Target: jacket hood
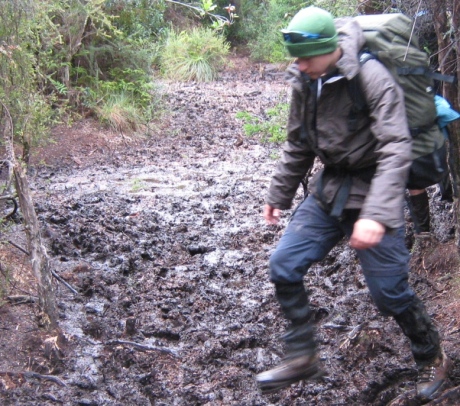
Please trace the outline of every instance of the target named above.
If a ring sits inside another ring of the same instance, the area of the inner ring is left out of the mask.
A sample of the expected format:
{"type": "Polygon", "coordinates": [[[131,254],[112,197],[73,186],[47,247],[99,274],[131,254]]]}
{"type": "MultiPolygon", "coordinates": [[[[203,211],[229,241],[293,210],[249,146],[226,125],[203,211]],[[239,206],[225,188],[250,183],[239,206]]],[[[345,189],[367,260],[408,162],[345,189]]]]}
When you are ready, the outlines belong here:
{"type": "Polygon", "coordinates": [[[343,53],[341,59],[338,61],[337,66],[340,72],[349,80],[358,74],[360,69],[359,54],[365,43],[364,33],[358,23],[352,18],[341,18],[335,20],[335,22],[339,37],[339,45],[343,53]]]}
{"type": "MultiPolygon", "coordinates": [[[[336,19],[334,20],[338,34],[338,44],[342,51],[342,56],[337,63],[337,67],[340,73],[349,80],[358,74],[360,69],[359,54],[365,43],[364,33],[358,23],[350,17],[336,19]]],[[[286,79],[296,90],[301,91],[305,76],[299,71],[296,62],[286,69],[286,79]]]]}

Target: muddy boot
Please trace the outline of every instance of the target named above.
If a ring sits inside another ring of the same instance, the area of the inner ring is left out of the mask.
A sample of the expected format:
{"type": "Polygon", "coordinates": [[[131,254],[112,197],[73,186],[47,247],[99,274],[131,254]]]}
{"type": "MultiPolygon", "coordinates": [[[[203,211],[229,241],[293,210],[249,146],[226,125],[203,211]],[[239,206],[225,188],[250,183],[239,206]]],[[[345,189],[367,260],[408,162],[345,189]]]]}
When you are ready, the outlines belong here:
{"type": "Polygon", "coordinates": [[[415,195],[411,195],[410,198],[411,213],[412,215],[415,228],[415,232],[418,234],[423,233],[430,233],[430,222],[429,199],[426,189],[423,193],[415,195]]]}
{"type": "Polygon", "coordinates": [[[411,341],[411,348],[418,370],[418,379],[416,387],[418,396],[421,401],[425,402],[434,399],[441,391],[447,379],[451,363],[441,348],[439,334],[431,319],[427,313],[425,307],[418,297],[414,296],[412,304],[402,313],[394,317],[403,332],[411,341]]]}
{"type": "Polygon", "coordinates": [[[442,349],[441,354],[429,363],[422,363],[418,364],[418,371],[417,394],[419,398],[422,402],[427,402],[436,398],[442,391],[452,365],[451,361],[444,352],[442,349]]]}
{"type": "Polygon", "coordinates": [[[323,375],[316,352],[316,344],[314,338],[314,327],[311,318],[311,312],[308,303],[308,298],[302,282],[297,284],[276,284],[276,290],[277,298],[287,319],[291,321],[291,325],[286,334],[282,337],[286,344],[286,355],[279,365],[267,371],[261,373],[256,376],[258,384],[263,393],[268,393],[281,389],[301,380],[306,379],[314,379],[323,375]]]}

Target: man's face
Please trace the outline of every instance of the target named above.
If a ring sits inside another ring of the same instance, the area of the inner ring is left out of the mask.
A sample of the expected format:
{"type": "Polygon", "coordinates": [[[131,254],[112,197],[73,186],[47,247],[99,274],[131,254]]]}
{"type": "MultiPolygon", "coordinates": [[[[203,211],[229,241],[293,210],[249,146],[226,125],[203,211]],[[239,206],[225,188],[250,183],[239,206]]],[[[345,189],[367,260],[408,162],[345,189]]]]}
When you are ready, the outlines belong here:
{"type": "Polygon", "coordinates": [[[296,60],[299,70],[304,73],[308,75],[311,79],[315,80],[327,73],[333,66],[333,54],[326,54],[322,55],[308,57],[301,57],[296,60]]]}

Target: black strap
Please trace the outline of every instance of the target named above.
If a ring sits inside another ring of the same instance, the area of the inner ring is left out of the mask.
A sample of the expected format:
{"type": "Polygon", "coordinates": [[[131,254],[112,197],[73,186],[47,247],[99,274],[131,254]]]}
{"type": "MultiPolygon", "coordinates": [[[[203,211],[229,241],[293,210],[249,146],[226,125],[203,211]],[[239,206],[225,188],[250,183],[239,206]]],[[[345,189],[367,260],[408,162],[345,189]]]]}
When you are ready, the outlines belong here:
{"type": "Polygon", "coordinates": [[[435,121],[431,124],[427,124],[429,125],[419,127],[415,127],[409,128],[410,133],[413,139],[414,138],[415,138],[420,134],[432,128],[436,123],[436,121],[435,121]]]}
{"type": "MultiPolygon", "coordinates": [[[[313,114],[312,123],[313,129],[316,128],[316,112],[317,106],[318,80],[312,80],[307,82],[306,82],[308,87],[310,91],[310,97],[312,97],[313,105],[313,114]]],[[[301,120],[300,137],[300,142],[306,142],[308,139],[309,130],[307,129],[306,120],[306,115],[304,114],[301,120]]],[[[306,102],[304,108],[304,110],[306,106],[306,102]]]]}
{"type": "Polygon", "coordinates": [[[351,170],[345,169],[345,168],[326,166],[318,177],[316,185],[316,190],[320,201],[324,203],[324,196],[323,192],[324,186],[323,176],[326,171],[332,171],[337,176],[342,178],[341,183],[334,197],[330,214],[333,217],[340,218],[348,200],[353,182],[353,177],[355,176],[368,183],[371,182],[376,170],[376,166],[351,170]]]}
{"type": "Polygon", "coordinates": [[[364,96],[364,92],[362,90],[358,74],[349,80],[348,81],[348,89],[349,95],[352,101],[352,106],[348,114],[348,130],[350,134],[358,130],[358,122],[359,114],[362,114],[366,112],[368,107],[367,102],[364,96]]]}
{"type": "Polygon", "coordinates": [[[332,208],[330,214],[333,217],[340,218],[344,209],[349,196],[352,184],[352,177],[350,173],[345,173],[345,176],[336,194],[332,208]]]}
{"type": "Polygon", "coordinates": [[[425,76],[431,78],[435,80],[446,82],[452,84],[458,81],[456,76],[442,74],[438,72],[433,71],[426,67],[401,67],[396,70],[398,74],[403,76],[408,75],[414,75],[425,76]]]}
{"type": "Polygon", "coordinates": [[[313,111],[312,124],[312,128],[316,129],[316,118],[317,112],[318,92],[318,81],[316,80],[312,80],[314,81],[311,81],[309,86],[310,88],[310,93],[312,98],[313,104],[313,111]]]}

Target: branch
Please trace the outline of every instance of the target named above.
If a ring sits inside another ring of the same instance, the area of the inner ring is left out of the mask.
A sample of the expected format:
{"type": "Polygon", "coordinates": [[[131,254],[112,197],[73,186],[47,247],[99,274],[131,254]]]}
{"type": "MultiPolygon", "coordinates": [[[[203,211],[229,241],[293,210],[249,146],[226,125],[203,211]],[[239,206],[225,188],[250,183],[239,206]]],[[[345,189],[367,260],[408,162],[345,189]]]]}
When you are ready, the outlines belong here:
{"type": "Polygon", "coordinates": [[[62,380],[55,376],[49,375],[44,375],[33,372],[25,372],[21,373],[23,374],[25,378],[35,378],[43,380],[47,380],[55,383],[61,386],[67,386],[65,382],[62,381],[62,380]]]}
{"type": "Polygon", "coordinates": [[[221,15],[214,14],[207,11],[200,7],[194,6],[193,5],[174,0],[165,0],[165,1],[190,8],[196,11],[200,14],[203,15],[207,15],[216,20],[222,24],[220,27],[222,27],[222,25],[229,25],[233,24],[234,20],[234,18],[238,18],[238,16],[237,15],[233,13],[235,7],[231,6],[227,8],[226,8],[230,16],[230,19],[221,15]]]}
{"type": "Polygon", "coordinates": [[[0,371],[0,376],[16,376],[20,377],[22,376],[27,379],[34,378],[51,381],[61,386],[67,386],[66,383],[57,377],[52,375],[45,375],[30,371],[20,372],[19,372],[0,371]]]}
{"type": "Polygon", "coordinates": [[[172,350],[160,347],[155,347],[148,345],[143,345],[135,342],[122,340],[113,340],[106,342],[106,345],[126,345],[133,346],[136,350],[143,351],[158,351],[172,355],[176,357],[178,356],[177,352],[174,350],[172,350]]]}
{"type": "MultiPolygon", "coordinates": [[[[79,294],[80,293],[67,282],[55,272],[56,271],[51,270],[51,274],[60,282],[63,284],[70,290],[75,294],[79,294]]],[[[29,256],[30,256],[29,252],[28,252],[24,249],[10,240],[8,240],[8,244],[9,243],[21,251],[25,254],[29,256]]]]}
{"type": "Polygon", "coordinates": [[[33,296],[25,295],[15,295],[13,296],[7,296],[6,298],[10,304],[14,304],[16,305],[21,304],[32,303],[36,303],[38,300],[38,298],[33,296]]]}

